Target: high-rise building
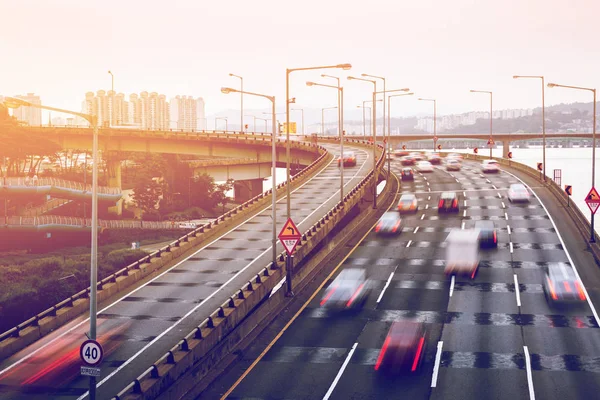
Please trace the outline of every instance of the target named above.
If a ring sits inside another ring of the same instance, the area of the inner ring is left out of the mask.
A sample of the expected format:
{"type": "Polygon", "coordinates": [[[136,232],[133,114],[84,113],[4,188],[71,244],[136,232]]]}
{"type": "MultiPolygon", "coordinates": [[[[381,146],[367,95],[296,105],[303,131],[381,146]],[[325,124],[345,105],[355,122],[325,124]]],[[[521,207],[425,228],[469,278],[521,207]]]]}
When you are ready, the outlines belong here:
{"type": "Polygon", "coordinates": [[[204,116],[204,100],[200,98],[195,99],[191,96],[178,96],[172,98],[169,104],[170,111],[171,129],[187,131],[205,130],[206,120],[204,116]]]}
{"type": "MultiPolygon", "coordinates": [[[[31,126],[40,126],[42,123],[41,109],[34,107],[20,107],[13,109],[13,116],[18,120],[26,123],[31,126]]],[[[26,95],[18,95],[14,97],[24,100],[33,104],[41,105],[41,99],[33,93],[29,93],[26,95]]]]}

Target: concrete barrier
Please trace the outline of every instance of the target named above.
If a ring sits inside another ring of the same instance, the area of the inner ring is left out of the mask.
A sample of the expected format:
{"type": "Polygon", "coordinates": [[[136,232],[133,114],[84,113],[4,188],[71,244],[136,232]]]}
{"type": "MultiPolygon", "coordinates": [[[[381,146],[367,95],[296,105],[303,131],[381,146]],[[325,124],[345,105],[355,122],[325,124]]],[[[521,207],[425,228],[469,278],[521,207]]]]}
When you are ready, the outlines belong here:
{"type": "MultiPolygon", "coordinates": [[[[232,227],[249,218],[260,210],[270,206],[272,189],[251,199],[217,218],[214,222],[206,224],[183,236],[163,248],[148,255],[98,282],[97,297],[99,304],[143,279],[170,265],[172,261],[189,252],[196,251],[197,248],[221,235],[232,227]]],[[[76,294],[0,335],[0,360],[4,359],[27,346],[66,323],[89,310],[89,296],[90,288],[76,294]]],[[[323,147],[299,142],[291,142],[292,147],[303,148],[319,155],[316,160],[291,178],[290,183],[292,188],[299,187],[330,162],[333,156],[323,147]]],[[[275,192],[277,197],[285,195],[287,182],[278,185],[275,192]]]]}
{"type": "MultiPolygon", "coordinates": [[[[204,321],[190,332],[158,360],[113,398],[112,400],[153,399],[164,393],[176,381],[193,370],[194,380],[202,379],[229,351],[251,332],[267,313],[263,312],[251,313],[266,297],[285,275],[284,260],[284,253],[280,253],[277,265],[267,265],[251,280],[246,283],[204,321]],[[251,321],[239,329],[242,321],[251,321]]],[[[340,201],[302,235],[302,239],[296,248],[294,256],[295,264],[301,269],[295,270],[294,285],[306,278],[319,264],[313,264],[312,269],[303,271],[301,266],[304,260],[309,258],[312,252],[336,227],[339,222],[366,196],[371,195],[377,184],[382,163],[384,159],[384,149],[378,145],[379,156],[376,173],[371,172],[340,201]]],[[[351,141],[355,144],[370,146],[364,141],[351,141]]]]}

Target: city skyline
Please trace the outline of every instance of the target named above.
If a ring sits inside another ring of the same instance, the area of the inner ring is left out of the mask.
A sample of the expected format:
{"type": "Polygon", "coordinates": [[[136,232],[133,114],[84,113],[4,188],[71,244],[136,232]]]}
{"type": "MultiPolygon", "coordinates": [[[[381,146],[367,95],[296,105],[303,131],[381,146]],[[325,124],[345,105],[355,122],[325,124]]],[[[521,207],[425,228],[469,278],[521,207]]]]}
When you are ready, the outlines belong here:
{"type": "MultiPolygon", "coordinates": [[[[143,4],[145,20],[133,19],[142,3],[136,0],[124,4],[113,1],[88,4],[65,0],[60,5],[70,8],[68,14],[58,12],[56,5],[34,0],[15,3],[2,0],[2,6],[12,18],[2,21],[7,32],[20,39],[3,41],[0,48],[12,61],[4,65],[5,77],[1,85],[4,95],[34,92],[47,100],[45,104],[77,110],[76,95],[90,86],[110,91],[112,70],[116,92],[138,92],[140,88],[151,87],[169,97],[182,93],[195,93],[205,98],[208,115],[238,105],[235,96],[221,96],[220,86],[238,87],[239,82],[227,74],[232,73],[244,76],[246,89],[275,95],[278,105],[283,106],[285,69],[327,63],[353,63],[352,71],[334,71],[340,77],[364,72],[387,77],[387,87],[409,87],[419,96],[436,97],[440,114],[487,110],[485,98],[470,94],[469,89],[494,90],[494,106],[500,109],[533,108],[540,106],[540,87],[533,82],[520,82],[512,79],[513,74],[543,74],[549,80],[595,88],[599,81],[594,67],[598,62],[593,27],[598,4],[579,1],[579,6],[534,0],[523,3],[512,0],[499,4],[489,1],[474,3],[463,0],[450,4],[429,0],[416,4],[376,1],[367,8],[352,8],[337,0],[324,4],[311,0],[291,14],[278,2],[263,0],[251,5],[239,1],[229,5],[217,4],[201,9],[192,1],[180,1],[175,9],[143,4]],[[133,35],[136,31],[154,23],[162,28],[146,35],[133,35]],[[110,29],[103,28],[103,18],[87,19],[88,14],[110,17],[110,29]],[[234,30],[226,29],[228,25],[249,27],[242,36],[234,30]],[[272,34],[282,30],[286,33],[272,38],[272,34]],[[130,37],[128,41],[116,41],[120,37],[130,37]],[[86,31],[87,35],[74,35],[78,31],[86,31]],[[352,27],[365,26],[354,33],[352,27]],[[158,58],[147,54],[162,54],[158,58]]],[[[305,88],[305,80],[320,80],[320,72],[293,74],[290,86],[299,106],[319,108],[336,100],[324,90],[305,88]]],[[[546,90],[547,105],[589,100],[584,92],[546,90]]],[[[370,88],[344,80],[346,104],[359,103],[370,97],[370,88]]],[[[398,116],[429,112],[429,104],[411,99],[399,100],[398,116]]],[[[246,98],[247,108],[261,108],[265,106],[261,99],[246,98]]]]}

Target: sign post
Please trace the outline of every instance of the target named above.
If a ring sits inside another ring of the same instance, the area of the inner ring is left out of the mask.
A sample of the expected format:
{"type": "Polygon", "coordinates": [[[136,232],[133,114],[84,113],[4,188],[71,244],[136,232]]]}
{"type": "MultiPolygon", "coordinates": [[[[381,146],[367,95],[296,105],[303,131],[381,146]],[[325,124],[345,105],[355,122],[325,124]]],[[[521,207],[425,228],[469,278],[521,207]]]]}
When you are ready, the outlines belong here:
{"type": "Polygon", "coordinates": [[[293,254],[297,245],[300,241],[302,236],[291,218],[288,218],[278,236],[278,237],[289,256],[286,259],[286,274],[287,290],[286,297],[294,297],[292,285],[293,254]]]}
{"type": "Polygon", "coordinates": [[[89,392],[91,400],[95,400],[96,396],[96,377],[99,377],[101,372],[99,366],[103,358],[103,349],[99,342],[91,339],[83,342],[80,348],[80,358],[86,366],[81,366],[81,375],[88,376],[90,377],[90,388],[89,392]]]}
{"type": "Polygon", "coordinates": [[[594,217],[597,210],[600,205],[600,196],[595,188],[596,187],[592,187],[585,200],[591,212],[591,221],[590,219],[591,224],[590,241],[591,243],[595,243],[594,221],[594,217]]]}
{"type": "Polygon", "coordinates": [[[570,185],[565,185],[564,189],[567,195],[567,207],[571,206],[570,205],[570,197],[572,194],[572,186],[570,185]]]}

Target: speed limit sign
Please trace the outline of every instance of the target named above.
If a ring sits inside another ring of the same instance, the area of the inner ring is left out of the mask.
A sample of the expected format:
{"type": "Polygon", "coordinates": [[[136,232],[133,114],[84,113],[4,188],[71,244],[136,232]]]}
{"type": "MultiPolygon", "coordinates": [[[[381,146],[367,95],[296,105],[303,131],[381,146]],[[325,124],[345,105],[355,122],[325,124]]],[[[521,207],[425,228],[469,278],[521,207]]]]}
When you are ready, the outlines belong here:
{"type": "Polygon", "coordinates": [[[102,360],[103,356],[103,350],[101,346],[97,341],[93,340],[87,340],[82,343],[80,350],[80,356],[82,361],[89,366],[95,366],[99,365],[102,360]]]}

